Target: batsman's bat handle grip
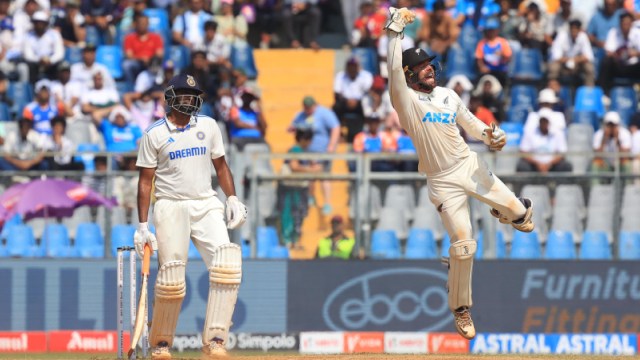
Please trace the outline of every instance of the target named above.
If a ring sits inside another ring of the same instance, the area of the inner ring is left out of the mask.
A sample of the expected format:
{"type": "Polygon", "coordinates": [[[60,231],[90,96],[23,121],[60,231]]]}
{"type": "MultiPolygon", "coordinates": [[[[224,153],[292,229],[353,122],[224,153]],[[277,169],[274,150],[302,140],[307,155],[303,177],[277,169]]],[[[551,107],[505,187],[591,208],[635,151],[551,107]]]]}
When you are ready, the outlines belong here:
{"type": "Polygon", "coordinates": [[[150,271],[150,261],[152,250],[149,244],[145,244],[144,249],[143,258],[142,271],[142,275],[148,275],[150,271]]]}

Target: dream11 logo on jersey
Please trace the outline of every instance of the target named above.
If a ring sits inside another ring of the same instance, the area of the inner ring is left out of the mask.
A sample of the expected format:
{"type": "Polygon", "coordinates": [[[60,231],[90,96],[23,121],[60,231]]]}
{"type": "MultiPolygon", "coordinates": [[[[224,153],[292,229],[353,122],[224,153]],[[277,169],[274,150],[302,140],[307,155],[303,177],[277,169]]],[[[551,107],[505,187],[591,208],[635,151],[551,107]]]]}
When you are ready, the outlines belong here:
{"type": "Polygon", "coordinates": [[[323,306],[323,318],[327,326],[333,331],[355,330],[378,331],[437,331],[443,329],[451,320],[448,307],[445,285],[447,278],[446,273],[434,270],[419,268],[402,268],[372,271],[351,279],[338,286],[326,299],[323,306]]]}

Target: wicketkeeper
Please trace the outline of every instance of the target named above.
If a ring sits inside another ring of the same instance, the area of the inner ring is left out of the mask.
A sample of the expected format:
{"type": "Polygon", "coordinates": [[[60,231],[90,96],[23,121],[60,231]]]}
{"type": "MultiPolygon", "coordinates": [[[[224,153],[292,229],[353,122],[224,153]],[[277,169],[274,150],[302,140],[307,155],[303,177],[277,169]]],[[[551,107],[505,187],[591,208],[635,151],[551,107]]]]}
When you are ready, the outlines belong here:
{"type": "Polygon", "coordinates": [[[134,238],[137,253],[142,256],[144,244],[149,243],[153,249],[158,251],[159,268],[155,288],[155,296],[149,341],[152,348],[152,359],[171,359],[170,353],[181,305],[186,293],[185,270],[188,257],[189,241],[193,241],[209,270],[210,289],[203,334],[203,353],[212,358],[226,355],[224,344],[227,338],[241,280],[241,250],[238,245],[230,243],[227,228],[232,229],[239,227],[247,220],[247,209],[236,196],[231,172],[226,162],[222,136],[216,121],[208,116],[198,115],[203,101],[201,96],[202,92],[192,75],[179,75],[171,79],[164,93],[168,112],[165,118],[154,123],[145,131],[140,146],[137,163],[140,172],[137,197],[140,223],[134,238]],[[225,207],[217,197],[211,185],[211,167],[213,163],[221,187],[227,196],[226,209],[227,225],[224,218],[225,207]],[[154,222],[157,232],[157,238],[149,231],[147,220],[152,182],[155,186],[154,222]]]}
{"type": "Polygon", "coordinates": [[[472,339],[476,334],[469,309],[472,305],[471,277],[473,261],[477,246],[473,237],[467,196],[472,196],[492,207],[491,214],[500,219],[500,223],[509,223],[517,230],[529,232],[534,229],[531,200],[524,198],[518,199],[488,168],[486,163],[479,158],[475,152],[471,151],[463,139],[457,126],[462,126],[467,134],[483,141],[492,150],[500,151],[506,143],[506,133],[496,126],[488,127],[472,114],[453,90],[437,86],[436,79],[436,67],[432,62],[435,56],[430,56],[421,48],[412,48],[402,51],[401,43],[404,27],[415,19],[415,14],[407,9],[390,8],[390,17],[385,27],[389,36],[388,53],[389,90],[393,106],[398,113],[401,125],[412,139],[419,157],[419,171],[427,176],[430,199],[437,209],[451,239],[449,253],[448,306],[453,313],[456,330],[465,338],[472,339]]]}

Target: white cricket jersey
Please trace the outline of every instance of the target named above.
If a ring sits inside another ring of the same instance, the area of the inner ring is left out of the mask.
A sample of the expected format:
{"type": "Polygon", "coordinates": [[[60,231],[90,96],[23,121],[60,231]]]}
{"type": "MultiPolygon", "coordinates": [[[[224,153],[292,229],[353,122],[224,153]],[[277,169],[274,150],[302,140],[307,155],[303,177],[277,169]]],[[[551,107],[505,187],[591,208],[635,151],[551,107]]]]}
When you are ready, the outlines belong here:
{"type": "Polygon", "coordinates": [[[155,195],[157,199],[169,199],[178,200],[201,199],[212,197],[216,194],[211,184],[212,160],[225,155],[223,142],[220,130],[215,120],[207,116],[200,115],[192,117],[190,122],[185,129],[179,129],[165,117],[151,125],[144,133],[141,142],[136,165],[145,168],[156,168],[155,177],[155,195]]]}
{"type": "Polygon", "coordinates": [[[478,139],[482,139],[482,134],[488,127],[471,113],[453,90],[437,86],[431,93],[417,92],[407,86],[402,66],[402,51],[400,34],[388,30],[389,41],[388,58],[389,88],[392,103],[399,116],[400,124],[412,139],[417,151],[419,159],[419,171],[429,176],[438,174],[456,165],[460,160],[469,157],[470,149],[460,134],[457,124],[461,125],[468,134],[478,139]]]}

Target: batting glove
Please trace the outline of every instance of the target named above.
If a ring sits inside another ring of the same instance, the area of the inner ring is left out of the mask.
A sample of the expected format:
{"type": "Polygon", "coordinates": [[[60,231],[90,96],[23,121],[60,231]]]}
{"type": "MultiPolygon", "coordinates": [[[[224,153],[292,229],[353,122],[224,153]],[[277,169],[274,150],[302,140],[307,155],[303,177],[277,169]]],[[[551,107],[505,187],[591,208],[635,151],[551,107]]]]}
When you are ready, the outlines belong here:
{"type": "Polygon", "coordinates": [[[227,225],[228,229],[235,229],[239,227],[244,224],[247,218],[248,214],[248,210],[246,206],[234,195],[231,196],[226,199],[226,209],[227,225]]]}
{"type": "Polygon", "coordinates": [[[389,8],[390,14],[389,18],[383,29],[393,31],[397,33],[402,33],[406,25],[412,23],[417,15],[414,12],[406,8],[399,9],[392,7],[389,8]]]}
{"type": "Polygon", "coordinates": [[[140,223],[137,229],[134,234],[134,243],[136,252],[140,258],[143,258],[144,250],[144,245],[148,243],[152,249],[152,253],[157,250],[157,241],[155,235],[151,233],[148,227],[148,222],[140,223]]]}
{"type": "Polygon", "coordinates": [[[499,151],[506,145],[506,133],[501,129],[494,123],[492,123],[491,128],[486,130],[483,134],[483,142],[489,146],[490,150],[499,151]]]}

